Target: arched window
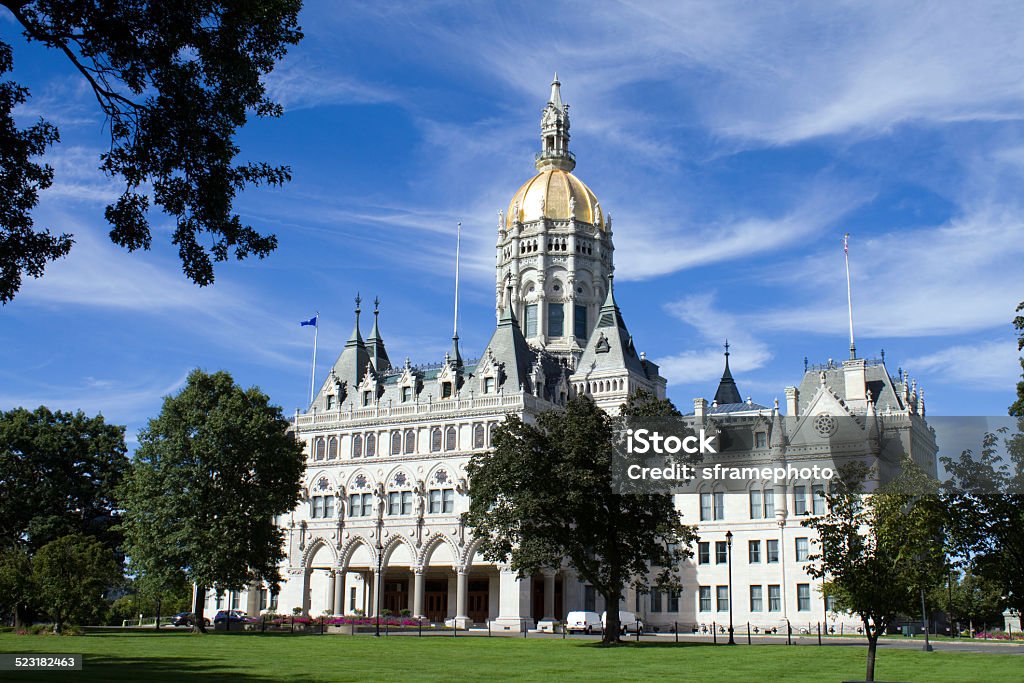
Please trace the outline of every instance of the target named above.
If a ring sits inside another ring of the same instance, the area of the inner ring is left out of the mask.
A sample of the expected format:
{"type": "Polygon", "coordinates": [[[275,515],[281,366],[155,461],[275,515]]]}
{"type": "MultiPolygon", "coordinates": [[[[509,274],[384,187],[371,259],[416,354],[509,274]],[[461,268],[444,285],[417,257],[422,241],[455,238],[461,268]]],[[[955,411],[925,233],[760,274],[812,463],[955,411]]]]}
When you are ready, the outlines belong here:
{"type": "Polygon", "coordinates": [[[352,457],[362,457],[363,451],[363,439],[361,435],[357,434],[353,436],[352,447],[352,457]]]}
{"type": "Polygon", "coordinates": [[[440,428],[434,428],[431,433],[431,452],[440,452],[442,449],[442,432],[440,428]]]}
{"type": "Polygon", "coordinates": [[[415,453],[415,431],[411,429],[405,430],[405,453],[410,454],[415,453]]]}
{"type": "Polygon", "coordinates": [[[489,446],[493,445],[494,440],[495,430],[497,429],[498,423],[490,423],[488,430],[488,444],[489,446]]]}
{"type": "Polygon", "coordinates": [[[478,424],[474,426],[473,448],[480,449],[485,448],[485,429],[483,424],[478,424]]]}
{"type": "Polygon", "coordinates": [[[315,457],[316,460],[323,460],[325,453],[325,443],[323,437],[319,437],[314,441],[315,457]]]}
{"type": "Polygon", "coordinates": [[[445,431],[445,450],[450,451],[455,450],[457,446],[457,434],[455,426],[448,426],[445,431]]]}
{"type": "Polygon", "coordinates": [[[331,436],[328,440],[328,451],[327,455],[328,459],[336,459],[338,456],[338,440],[336,436],[331,436]]]}
{"type": "Polygon", "coordinates": [[[396,430],[392,432],[391,439],[391,454],[396,455],[401,454],[402,450],[402,437],[401,432],[396,430]]]}
{"type": "Polygon", "coordinates": [[[374,433],[366,434],[366,456],[371,457],[375,456],[376,444],[376,437],[374,433]]]}

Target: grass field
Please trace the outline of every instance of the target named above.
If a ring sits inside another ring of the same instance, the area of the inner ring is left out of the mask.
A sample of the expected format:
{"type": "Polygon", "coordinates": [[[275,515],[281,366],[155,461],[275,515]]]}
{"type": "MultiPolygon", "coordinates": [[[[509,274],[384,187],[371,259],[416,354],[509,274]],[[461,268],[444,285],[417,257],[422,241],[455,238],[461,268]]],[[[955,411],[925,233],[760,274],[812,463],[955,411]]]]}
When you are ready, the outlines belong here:
{"type": "MultiPolygon", "coordinates": [[[[604,649],[589,641],[470,637],[457,638],[392,636],[387,638],[332,636],[306,636],[212,633],[203,637],[180,632],[116,632],[69,637],[0,635],[0,653],[85,653],[85,665],[80,672],[0,673],[0,680],[157,681],[201,678],[206,681],[356,681],[379,680],[437,681],[631,681],[635,680],[824,682],[863,679],[865,654],[864,646],[716,646],[700,644],[644,643],[604,649]]],[[[1018,681],[1024,679],[1024,657],[1017,655],[879,649],[876,677],[881,681],[948,682],[1018,681]]]]}

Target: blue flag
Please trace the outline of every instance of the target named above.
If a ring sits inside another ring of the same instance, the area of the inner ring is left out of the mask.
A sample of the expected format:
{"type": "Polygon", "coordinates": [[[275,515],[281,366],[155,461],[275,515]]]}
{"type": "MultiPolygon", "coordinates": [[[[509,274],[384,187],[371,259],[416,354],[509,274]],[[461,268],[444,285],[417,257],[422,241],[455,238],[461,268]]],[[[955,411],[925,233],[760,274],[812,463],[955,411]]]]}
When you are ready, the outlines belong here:
{"type": "Polygon", "coordinates": [[[318,316],[314,316],[308,320],[300,322],[300,326],[317,326],[318,320],[318,316]]]}

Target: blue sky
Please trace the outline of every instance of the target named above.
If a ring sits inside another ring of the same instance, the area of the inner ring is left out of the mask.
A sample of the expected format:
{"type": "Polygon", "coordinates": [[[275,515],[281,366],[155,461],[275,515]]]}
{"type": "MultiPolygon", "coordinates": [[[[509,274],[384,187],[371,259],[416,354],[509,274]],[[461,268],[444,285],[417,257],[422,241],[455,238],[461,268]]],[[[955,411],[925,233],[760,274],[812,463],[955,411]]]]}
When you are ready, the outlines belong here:
{"type": "Polygon", "coordinates": [[[460,328],[465,356],[479,355],[493,328],[495,214],[533,171],[540,113],[556,69],[571,109],[576,170],[614,217],[618,299],[639,349],[662,364],[673,400],[686,409],[696,396],[711,397],[722,369],[721,342],[728,336],[740,392],[766,405],[801,378],[805,355],[813,363],[846,356],[848,340],[841,234],[849,231],[858,350],[867,357],[884,348],[891,371],[903,366],[923,385],[931,414],[1004,415],[1020,372],[1010,320],[1024,293],[1024,51],[1022,18],[1016,3],[940,3],[923,10],[915,3],[475,3],[308,3],[300,19],[307,36],[267,81],[287,111],[281,119],[253,122],[239,137],[245,157],[292,165],[294,181],[281,189],[247,191],[237,205],[246,221],[278,235],[281,246],[268,260],[220,264],[215,285],[201,290],[184,279],[169,240],[170,222],[157,213],[153,251],[129,255],[108,242],[102,209],[118,192],[96,168],[104,142],[103,121],[90,94],[58,54],[21,41],[11,17],[0,9],[0,33],[15,46],[15,77],[31,87],[33,98],[17,113],[24,125],[43,113],[61,128],[62,142],[47,157],[58,175],[35,213],[37,224],[75,233],[76,247],[0,312],[0,409],[21,405],[87,410],[129,426],[129,439],[194,367],[229,370],[244,385],[257,384],[290,414],[308,398],[312,330],[297,325],[319,309],[321,377],[352,330],[354,294],[382,298],[381,328],[393,360],[438,361],[451,342],[455,222],[463,221],[463,279],[460,328]]]}

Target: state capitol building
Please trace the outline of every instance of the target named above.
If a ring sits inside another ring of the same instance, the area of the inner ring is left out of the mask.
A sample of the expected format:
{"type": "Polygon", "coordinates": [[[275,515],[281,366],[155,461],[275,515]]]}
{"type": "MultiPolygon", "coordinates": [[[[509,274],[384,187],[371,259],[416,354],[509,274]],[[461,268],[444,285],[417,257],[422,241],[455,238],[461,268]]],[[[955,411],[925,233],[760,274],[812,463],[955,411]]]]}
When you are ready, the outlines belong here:
{"type": "MultiPolygon", "coordinates": [[[[496,229],[496,328],[478,360],[464,359],[457,334],[442,361],[430,364],[393,363],[384,342],[375,305],[370,335],[363,337],[360,301],[356,303],[354,329],[305,413],[296,415],[295,434],[305,444],[307,460],[302,502],[279,522],[285,531],[287,555],[277,596],[257,585],[246,591],[207,594],[206,610],[239,608],[252,615],[271,610],[289,614],[297,606],[307,615],[374,615],[376,609],[424,617],[432,622],[515,631],[546,626],[575,610],[604,611],[603,598],[569,566],[522,579],[502,565],[483,560],[460,516],[469,507],[466,467],[471,457],[489,449],[493,430],[511,413],[530,423],[542,411],[557,409],[574,395],[585,394],[612,414],[637,390],[665,398],[666,382],[657,365],[638,351],[615,299],[612,218],[591,189],[572,173],[577,163],[570,149],[570,119],[556,76],[542,114],[535,174],[515,192],[496,229]]],[[[700,540],[681,570],[681,592],[627,590],[621,609],[636,612],[648,627],[686,629],[728,620],[727,531],[732,531],[732,596],[735,621],[767,629],[825,621],[829,626],[855,628],[860,620],[837,612],[805,569],[813,531],[800,525],[801,519],[824,511],[824,481],[801,481],[780,485],[752,482],[714,485],[675,498],[685,524],[697,524],[700,540]]],[[[730,372],[726,348],[723,376],[715,392],[681,408],[693,426],[730,435],[729,464],[763,465],[821,460],[832,450],[868,453],[883,474],[908,453],[928,472],[936,473],[934,436],[925,421],[923,392],[901,371],[892,377],[882,360],[858,358],[852,347],[849,360],[805,367],[801,381],[785,389],[785,406],[764,406],[742,397],[730,372]]]]}

